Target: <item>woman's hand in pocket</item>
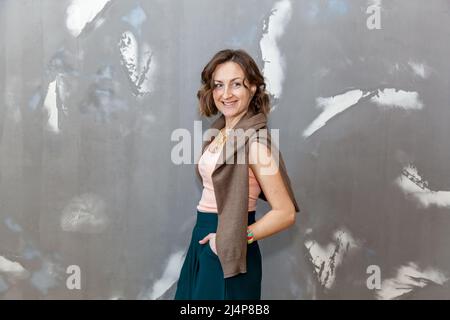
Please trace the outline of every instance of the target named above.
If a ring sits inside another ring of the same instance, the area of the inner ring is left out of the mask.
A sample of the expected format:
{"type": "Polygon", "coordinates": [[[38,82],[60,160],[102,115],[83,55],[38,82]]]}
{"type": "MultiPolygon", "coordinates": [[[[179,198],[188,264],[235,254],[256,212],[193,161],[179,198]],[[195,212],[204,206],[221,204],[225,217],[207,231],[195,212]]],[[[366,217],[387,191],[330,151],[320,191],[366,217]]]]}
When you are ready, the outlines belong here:
{"type": "Polygon", "coordinates": [[[216,239],[216,233],[209,233],[208,235],[203,238],[203,239],[198,242],[201,244],[206,244],[208,241],[212,251],[217,255],[215,239],[216,239]]]}

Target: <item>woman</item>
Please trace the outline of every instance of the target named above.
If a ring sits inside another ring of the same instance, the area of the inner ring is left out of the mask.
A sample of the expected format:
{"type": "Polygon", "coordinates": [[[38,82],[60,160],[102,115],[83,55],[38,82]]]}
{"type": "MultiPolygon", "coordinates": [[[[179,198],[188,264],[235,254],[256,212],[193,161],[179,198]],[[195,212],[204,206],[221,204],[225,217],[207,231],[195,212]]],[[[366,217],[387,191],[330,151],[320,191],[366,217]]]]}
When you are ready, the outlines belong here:
{"type": "Polygon", "coordinates": [[[259,300],[261,296],[261,281],[262,277],[261,256],[258,241],[283,230],[295,223],[295,216],[299,209],[295,199],[281,154],[273,151],[270,136],[267,132],[266,122],[270,107],[263,76],[254,60],[244,50],[222,50],[214,55],[202,71],[202,86],[198,92],[201,115],[209,117],[220,112],[220,117],[215,120],[210,127],[219,133],[204,143],[201,157],[196,166],[199,177],[203,184],[203,193],[197,208],[197,221],[193,231],[190,245],[180,273],[175,299],[259,300]],[[256,201],[258,197],[269,202],[271,210],[255,222],[256,201]],[[238,154],[244,156],[244,163],[235,160],[238,154]],[[233,139],[245,136],[243,131],[249,139],[233,139]]]}

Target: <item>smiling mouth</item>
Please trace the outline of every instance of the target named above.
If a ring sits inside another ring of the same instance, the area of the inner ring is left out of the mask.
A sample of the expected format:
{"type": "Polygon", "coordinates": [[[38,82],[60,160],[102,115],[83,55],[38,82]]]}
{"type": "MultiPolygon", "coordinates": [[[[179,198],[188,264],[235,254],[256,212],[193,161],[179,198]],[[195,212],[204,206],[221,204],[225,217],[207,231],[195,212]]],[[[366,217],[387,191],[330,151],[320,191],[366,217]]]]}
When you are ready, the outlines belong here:
{"type": "Polygon", "coordinates": [[[228,106],[232,106],[236,104],[237,102],[238,101],[234,101],[232,102],[223,102],[222,101],[223,105],[228,106]]]}

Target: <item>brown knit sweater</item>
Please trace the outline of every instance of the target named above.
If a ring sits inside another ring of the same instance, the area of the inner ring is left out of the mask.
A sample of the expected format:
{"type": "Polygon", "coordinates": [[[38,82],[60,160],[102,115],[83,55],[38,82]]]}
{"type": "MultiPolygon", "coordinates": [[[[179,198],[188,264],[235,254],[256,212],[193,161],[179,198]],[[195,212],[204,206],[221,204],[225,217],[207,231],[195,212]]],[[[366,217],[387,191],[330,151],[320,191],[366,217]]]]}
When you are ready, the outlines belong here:
{"type": "MultiPolygon", "coordinates": [[[[268,149],[271,145],[271,140],[267,128],[267,117],[262,113],[254,113],[250,110],[246,113],[232,129],[244,129],[240,132],[246,131],[246,135],[239,135],[232,139],[228,139],[224,145],[212,175],[212,179],[218,210],[218,224],[216,234],[216,249],[224,274],[224,279],[243,273],[247,272],[246,260],[247,248],[246,231],[248,224],[248,183],[249,179],[248,166],[249,143],[255,139],[261,142],[266,142],[268,149]],[[245,161],[239,161],[239,156],[245,156],[245,161]],[[262,136],[266,139],[261,139],[260,134],[263,130],[266,134],[262,136]],[[248,137],[249,132],[256,132],[248,137]]],[[[278,149],[271,149],[277,151],[272,154],[277,161],[280,172],[296,212],[300,212],[298,205],[295,198],[282,156],[278,149]]],[[[225,126],[225,117],[222,115],[212,123],[211,128],[219,130],[225,126]]],[[[202,153],[215,137],[203,144],[202,153]]],[[[258,197],[266,201],[267,200],[262,190],[258,197]]],[[[201,182],[202,178],[198,170],[198,164],[196,164],[196,172],[201,182]]]]}

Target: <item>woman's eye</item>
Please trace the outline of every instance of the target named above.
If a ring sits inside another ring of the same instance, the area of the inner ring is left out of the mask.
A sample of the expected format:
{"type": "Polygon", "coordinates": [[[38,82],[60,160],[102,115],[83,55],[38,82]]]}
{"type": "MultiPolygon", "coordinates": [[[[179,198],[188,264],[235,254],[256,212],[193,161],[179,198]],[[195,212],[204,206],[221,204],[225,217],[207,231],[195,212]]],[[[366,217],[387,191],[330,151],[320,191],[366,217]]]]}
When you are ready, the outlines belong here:
{"type": "MultiPolygon", "coordinates": [[[[214,88],[219,88],[223,86],[223,84],[214,84],[214,88]]],[[[233,83],[233,86],[236,87],[240,87],[241,85],[241,83],[233,83]]]]}

